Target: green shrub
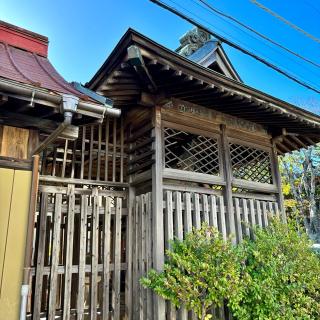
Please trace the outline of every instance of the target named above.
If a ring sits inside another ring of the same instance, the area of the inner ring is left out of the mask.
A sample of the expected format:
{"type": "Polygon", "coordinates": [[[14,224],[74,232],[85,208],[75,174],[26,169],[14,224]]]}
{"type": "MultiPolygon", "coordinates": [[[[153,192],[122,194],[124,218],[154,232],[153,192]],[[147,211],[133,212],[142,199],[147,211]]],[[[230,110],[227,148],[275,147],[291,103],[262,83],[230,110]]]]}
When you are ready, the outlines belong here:
{"type": "Polygon", "coordinates": [[[234,300],[238,299],[240,276],[240,266],[235,248],[231,245],[230,241],[224,241],[218,231],[214,228],[204,225],[200,230],[195,230],[187,235],[184,241],[175,240],[171,242],[171,249],[167,253],[167,262],[165,263],[163,272],[158,273],[154,270],[150,272],[146,278],[142,278],[141,282],[143,286],[150,288],[163,298],[169,300],[178,307],[183,304],[187,310],[193,310],[200,319],[210,319],[212,316],[207,314],[209,309],[213,306],[221,306],[224,299],[234,300]]]}
{"type": "Polygon", "coordinates": [[[275,218],[266,229],[258,228],[254,230],[255,240],[246,239],[239,246],[233,246],[230,241],[224,241],[218,231],[205,225],[199,230],[195,230],[186,236],[184,241],[174,240],[171,244],[171,249],[167,253],[168,258],[163,271],[159,273],[153,270],[146,277],[141,279],[143,286],[150,288],[165,299],[169,300],[177,306],[183,305],[189,310],[193,310],[200,319],[212,319],[208,314],[211,307],[220,307],[225,300],[235,319],[242,320],[267,320],[320,319],[320,259],[311,249],[311,244],[306,234],[300,230],[291,220],[287,224],[283,224],[275,218]]]}
{"type": "Polygon", "coordinates": [[[268,228],[255,230],[255,241],[245,240],[238,248],[238,254],[242,255],[243,260],[242,269],[243,289],[244,293],[241,299],[235,303],[230,303],[230,307],[235,318],[242,320],[260,319],[265,320],[279,319],[283,320],[296,319],[320,319],[320,259],[310,250],[311,244],[306,234],[300,230],[297,230],[297,226],[291,221],[286,225],[277,220],[273,220],[268,228]]]}

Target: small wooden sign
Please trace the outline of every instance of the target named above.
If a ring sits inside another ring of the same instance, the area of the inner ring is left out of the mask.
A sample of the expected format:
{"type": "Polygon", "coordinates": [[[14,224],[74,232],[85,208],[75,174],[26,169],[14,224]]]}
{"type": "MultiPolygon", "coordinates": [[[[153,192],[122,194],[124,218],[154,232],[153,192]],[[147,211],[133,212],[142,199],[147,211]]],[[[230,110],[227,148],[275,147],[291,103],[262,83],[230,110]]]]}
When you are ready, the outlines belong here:
{"type": "Polygon", "coordinates": [[[206,120],[210,120],[218,124],[224,124],[228,127],[239,129],[252,132],[259,132],[267,134],[266,129],[262,126],[253,122],[240,118],[236,117],[211,109],[204,107],[188,102],[172,98],[171,100],[165,103],[162,107],[173,111],[194,116],[198,118],[202,118],[206,120]]]}

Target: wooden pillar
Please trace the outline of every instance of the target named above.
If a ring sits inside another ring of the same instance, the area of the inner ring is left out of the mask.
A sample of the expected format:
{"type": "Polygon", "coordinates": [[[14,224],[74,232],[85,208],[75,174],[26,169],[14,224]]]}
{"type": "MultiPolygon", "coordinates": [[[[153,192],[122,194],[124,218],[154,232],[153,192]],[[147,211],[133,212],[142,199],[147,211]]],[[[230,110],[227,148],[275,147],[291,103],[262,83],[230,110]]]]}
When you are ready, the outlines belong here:
{"type": "Polygon", "coordinates": [[[285,223],[286,221],[286,215],[284,205],[284,200],[282,190],[281,177],[279,167],[278,156],[276,146],[274,141],[273,140],[272,147],[272,157],[271,162],[272,160],[272,165],[273,179],[274,179],[273,183],[276,184],[278,191],[277,195],[277,200],[282,218],[285,223]]]}
{"type": "MultiPolygon", "coordinates": [[[[154,163],[152,167],[152,234],[153,246],[152,250],[153,256],[153,268],[159,271],[162,270],[164,262],[164,243],[163,220],[163,181],[162,179],[163,163],[162,132],[161,127],[161,107],[156,106],[154,110],[154,119],[153,117],[154,125],[153,133],[154,141],[153,145],[154,153],[154,163]]],[[[157,295],[153,293],[154,311],[153,320],[165,320],[165,301],[157,295]]]]}
{"type": "Polygon", "coordinates": [[[226,184],[224,190],[224,194],[225,202],[227,213],[226,217],[227,219],[227,230],[229,235],[231,234],[233,235],[232,240],[235,244],[236,240],[236,232],[235,225],[234,212],[232,194],[232,170],[230,152],[229,144],[226,131],[226,126],[221,124],[221,129],[222,151],[222,156],[224,168],[224,176],[226,184]]]}
{"type": "MultiPolygon", "coordinates": [[[[127,308],[126,315],[125,319],[130,320],[134,318],[133,313],[133,302],[135,297],[133,295],[133,281],[139,281],[134,277],[133,270],[133,247],[134,245],[133,230],[135,203],[135,196],[136,192],[134,186],[132,186],[132,181],[133,179],[131,174],[129,177],[128,200],[127,204],[128,208],[128,212],[126,228],[127,237],[126,238],[126,258],[127,264],[126,287],[125,304],[127,308]]],[[[127,135],[127,141],[130,141],[131,131],[131,126],[128,126],[129,129],[127,135]]],[[[132,154],[129,152],[129,162],[133,158],[132,154]]],[[[129,150],[134,146],[130,142],[129,146],[129,150]]],[[[136,291],[134,294],[136,295],[136,291]]]]}

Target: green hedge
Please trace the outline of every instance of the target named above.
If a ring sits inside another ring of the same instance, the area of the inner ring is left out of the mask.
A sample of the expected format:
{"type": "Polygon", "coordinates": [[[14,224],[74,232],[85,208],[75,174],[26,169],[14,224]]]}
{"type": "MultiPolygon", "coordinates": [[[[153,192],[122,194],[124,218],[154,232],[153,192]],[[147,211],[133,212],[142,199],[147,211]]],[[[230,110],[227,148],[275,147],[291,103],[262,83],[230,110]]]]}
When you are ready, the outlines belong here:
{"type": "Polygon", "coordinates": [[[291,220],[285,225],[278,220],[273,220],[267,228],[263,229],[258,228],[254,230],[254,240],[246,239],[239,245],[235,246],[229,241],[224,241],[218,231],[204,224],[201,229],[187,234],[185,240],[181,241],[175,239],[171,244],[171,249],[167,253],[167,259],[163,272],[159,273],[153,270],[145,277],[141,279],[142,285],[153,290],[162,297],[174,303],[177,307],[184,305],[188,310],[192,310],[198,315],[199,319],[213,319],[209,311],[213,307],[218,307],[226,302],[235,319],[241,320],[306,319],[320,319],[320,258],[310,249],[311,245],[306,234],[291,220]]]}

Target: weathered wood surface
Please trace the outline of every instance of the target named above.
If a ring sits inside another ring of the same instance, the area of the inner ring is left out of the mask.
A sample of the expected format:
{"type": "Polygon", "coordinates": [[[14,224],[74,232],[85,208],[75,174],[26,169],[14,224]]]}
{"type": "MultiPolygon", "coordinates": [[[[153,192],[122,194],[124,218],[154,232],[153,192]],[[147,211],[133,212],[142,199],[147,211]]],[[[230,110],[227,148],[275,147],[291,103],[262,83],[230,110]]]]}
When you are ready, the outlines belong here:
{"type": "Polygon", "coordinates": [[[84,319],[89,312],[91,319],[100,319],[100,314],[103,314],[104,319],[119,319],[128,315],[124,302],[124,294],[129,295],[128,288],[122,289],[121,285],[128,269],[125,252],[128,250],[122,236],[123,225],[127,224],[126,192],[106,192],[95,187],[91,190],[85,189],[78,189],[76,193],[73,185],[69,185],[65,192],[61,192],[65,188],[51,188],[50,192],[40,191],[41,204],[37,215],[36,234],[38,243],[35,258],[36,263],[32,271],[32,280],[35,284],[33,312],[33,319],[40,319],[40,315],[46,314],[48,319],[73,319],[75,312],[78,319],[84,319]]]}
{"type": "Polygon", "coordinates": [[[125,148],[123,118],[119,119],[113,119],[107,118],[103,124],[91,125],[86,127],[82,127],[79,134],[79,138],[74,141],[67,140],[63,143],[52,145],[46,151],[46,156],[43,160],[42,167],[42,174],[45,175],[60,178],[67,178],[106,182],[123,183],[125,179],[125,167],[127,156],[125,148]]]}
{"type": "Polygon", "coordinates": [[[29,130],[27,129],[17,128],[9,126],[0,126],[0,156],[10,157],[18,159],[25,159],[29,158],[28,150],[29,134],[29,130]]]}
{"type": "MultiPolygon", "coordinates": [[[[154,156],[155,163],[152,166],[152,237],[153,249],[152,253],[153,259],[153,268],[157,270],[163,269],[164,259],[163,215],[163,190],[162,183],[163,179],[162,175],[163,165],[162,161],[163,159],[163,145],[161,125],[161,107],[155,107],[153,121],[154,128],[153,131],[153,136],[155,140],[153,144],[154,156]]],[[[153,314],[154,320],[164,320],[165,303],[162,298],[153,293],[154,306],[153,304],[153,314]]]]}
{"type": "Polygon", "coordinates": [[[152,195],[150,193],[140,195],[135,197],[135,209],[133,213],[133,248],[132,257],[133,269],[132,273],[133,291],[133,319],[146,319],[150,320],[153,319],[153,299],[151,291],[143,288],[139,283],[139,279],[147,273],[152,267],[152,263],[153,259],[152,252],[152,209],[151,205],[152,201],[152,195]]]}
{"type": "MultiPolygon", "coordinates": [[[[217,228],[226,240],[229,228],[228,225],[229,221],[223,196],[211,194],[172,190],[167,187],[163,194],[163,204],[164,224],[163,235],[165,242],[165,248],[170,249],[169,241],[174,238],[183,239],[186,233],[191,231],[194,228],[200,228],[203,223],[207,223],[217,228]]],[[[150,250],[148,238],[147,234],[152,231],[150,221],[151,214],[150,207],[151,193],[136,196],[134,216],[135,216],[134,231],[134,237],[133,241],[135,248],[133,252],[133,281],[134,291],[133,303],[136,307],[133,314],[139,319],[150,319],[147,312],[150,300],[149,290],[143,289],[137,282],[139,278],[147,273],[151,266],[147,263],[150,250]]],[[[269,201],[243,198],[237,196],[232,198],[232,204],[234,208],[234,215],[236,230],[235,235],[238,242],[247,237],[252,237],[252,227],[258,225],[264,227],[272,215],[279,215],[279,211],[277,203],[273,201],[269,201]]],[[[194,319],[184,309],[178,310],[170,303],[166,303],[167,319],[175,320],[194,319]]],[[[228,316],[223,309],[219,311],[221,319],[228,319],[228,316]]]]}
{"type": "MultiPolygon", "coordinates": [[[[33,270],[35,292],[40,302],[34,301],[35,314],[66,319],[72,318],[83,319],[152,319],[188,320],[196,317],[183,309],[178,310],[141,286],[138,280],[152,268],[161,270],[165,259],[165,249],[169,248],[169,240],[174,238],[183,239],[185,234],[205,222],[219,229],[225,240],[231,233],[235,242],[253,236],[252,225],[267,226],[271,215],[281,215],[281,194],[278,171],[270,136],[261,128],[255,133],[253,123],[237,121],[233,118],[208,113],[194,107],[184,107],[180,110],[174,110],[170,107],[143,108],[135,107],[119,120],[109,118],[103,123],[81,128],[79,138],[53,147],[44,154],[41,179],[40,194],[47,194],[46,211],[39,205],[38,210],[47,217],[45,223],[40,219],[36,227],[38,239],[44,231],[44,243],[37,242],[42,253],[38,251],[35,258],[38,263],[33,270]],[[182,163],[189,167],[190,150],[180,153],[173,166],[166,166],[166,128],[172,131],[170,138],[174,145],[184,145],[183,136],[194,139],[191,149],[196,151],[197,141],[203,142],[203,155],[192,154],[195,164],[190,171],[183,170],[182,163]],[[74,222],[74,236],[70,235],[71,220],[74,222]],[[175,136],[180,130],[186,133],[175,140],[175,136]],[[207,165],[199,165],[201,161],[208,161],[207,165]],[[263,180],[265,171],[269,180],[263,180]],[[209,161],[216,161],[212,167],[209,161]],[[71,191],[69,185],[74,185],[71,191]]],[[[219,318],[224,320],[230,318],[226,309],[214,310],[219,318]]]]}

